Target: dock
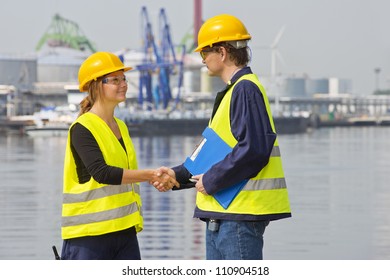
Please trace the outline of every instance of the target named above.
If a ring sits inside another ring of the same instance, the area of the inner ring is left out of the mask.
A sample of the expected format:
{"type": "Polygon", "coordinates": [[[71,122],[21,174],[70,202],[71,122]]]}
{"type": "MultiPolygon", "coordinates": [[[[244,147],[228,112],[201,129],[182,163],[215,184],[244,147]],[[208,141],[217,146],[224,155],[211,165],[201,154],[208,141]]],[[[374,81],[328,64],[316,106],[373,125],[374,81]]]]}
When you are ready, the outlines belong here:
{"type": "MultiPolygon", "coordinates": [[[[280,98],[278,101],[278,111],[283,113],[274,116],[275,126],[278,134],[304,133],[309,129],[325,127],[352,126],[390,126],[390,97],[386,96],[374,96],[354,97],[348,96],[332,97],[328,97],[317,98],[280,98]]],[[[200,135],[204,129],[208,125],[209,117],[197,118],[155,118],[134,120],[118,116],[123,119],[129,127],[129,131],[132,136],[175,135],[200,135]]],[[[31,116],[14,116],[12,119],[5,116],[0,116],[0,132],[10,132],[23,134],[25,126],[30,126],[34,124],[31,116]]],[[[275,106],[275,99],[271,97],[270,100],[271,107],[275,106]]]]}
{"type": "Polygon", "coordinates": [[[323,94],[308,98],[298,98],[282,97],[277,100],[271,97],[270,100],[271,106],[277,103],[279,112],[291,115],[298,114],[302,112],[310,115],[310,119],[309,126],[314,127],[358,126],[385,126],[390,125],[390,96],[382,95],[354,96],[350,94],[330,95],[323,94]]]}
{"type": "Polygon", "coordinates": [[[0,117],[0,133],[10,133],[24,134],[24,129],[27,125],[28,126],[35,124],[33,122],[29,120],[19,119],[11,119],[4,117],[0,117]]]}
{"type": "MultiPolygon", "coordinates": [[[[130,135],[133,136],[149,136],[172,135],[201,135],[204,129],[207,127],[209,120],[207,117],[202,119],[158,119],[160,120],[147,119],[137,122],[126,122],[128,126],[130,135]]],[[[278,134],[289,134],[306,133],[309,126],[309,119],[304,117],[275,117],[274,120],[275,126],[278,134]]]]}

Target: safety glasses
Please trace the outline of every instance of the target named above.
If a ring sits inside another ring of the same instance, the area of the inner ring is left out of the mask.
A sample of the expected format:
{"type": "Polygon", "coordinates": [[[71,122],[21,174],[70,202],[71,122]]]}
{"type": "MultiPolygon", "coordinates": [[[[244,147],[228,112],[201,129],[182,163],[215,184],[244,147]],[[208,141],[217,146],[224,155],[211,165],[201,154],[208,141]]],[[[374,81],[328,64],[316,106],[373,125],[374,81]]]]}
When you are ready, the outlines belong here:
{"type": "Polygon", "coordinates": [[[200,51],[200,55],[203,61],[204,60],[205,60],[207,56],[207,53],[214,52],[218,51],[218,50],[220,46],[216,46],[212,47],[203,49],[200,51]]]}
{"type": "Polygon", "coordinates": [[[127,83],[127,79],[126,76],[114,76],[112,77],[107,77],[102,80],[103,85],[104,84],[108,84],[119,85],[123,82],[127,83]]]}

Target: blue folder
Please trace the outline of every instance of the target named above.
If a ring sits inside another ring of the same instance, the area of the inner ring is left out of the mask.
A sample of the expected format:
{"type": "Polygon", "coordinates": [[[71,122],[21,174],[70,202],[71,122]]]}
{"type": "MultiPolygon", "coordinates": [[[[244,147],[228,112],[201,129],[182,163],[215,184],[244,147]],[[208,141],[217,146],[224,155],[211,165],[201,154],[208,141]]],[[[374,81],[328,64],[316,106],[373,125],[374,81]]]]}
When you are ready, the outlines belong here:
{"type": "MultiPolygon", "coordinates": [[[[202,174],[209,170],[214,164],[224,159],[226,155],[232,151],[232,148],[226,143],[216,134],[214,130],[209,127],[207,127],[202,134],[204,138],[198,146],[190,157],[188,157],[184,163],[184,165],[192,175],[197,175],[202,174]]],[[[218,192],[213,195],[214,197],[224,209],[227,209],[228,207],[247,182],[249,180],[244,180],[240,182],[222,190],[218,192]]]]}

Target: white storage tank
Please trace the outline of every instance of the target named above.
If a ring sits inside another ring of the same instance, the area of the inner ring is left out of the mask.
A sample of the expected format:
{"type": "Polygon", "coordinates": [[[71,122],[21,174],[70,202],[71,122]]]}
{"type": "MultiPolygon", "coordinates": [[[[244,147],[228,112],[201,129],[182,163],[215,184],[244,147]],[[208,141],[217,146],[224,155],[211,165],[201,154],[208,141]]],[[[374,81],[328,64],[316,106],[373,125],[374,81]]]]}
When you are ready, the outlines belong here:
{"type": "Polygon", "coordinates": [[[29,55],[16,55],[0,54],[0,84],[12,85],[19,89],[19,91],[23,92],[32,91],[34,84],[37,80],[37,60],[35,56],[29,55]]]}
{"type": "Polygon", "coordinates": [[[38,82],[41,83],[66,82],[71,82],[78,83],[78,71],[81,64],[89,55],[89,53],[83,52],[77,50],[62,48],[54,48],[38,54],[37,64],[38,74],[38,82]]]}

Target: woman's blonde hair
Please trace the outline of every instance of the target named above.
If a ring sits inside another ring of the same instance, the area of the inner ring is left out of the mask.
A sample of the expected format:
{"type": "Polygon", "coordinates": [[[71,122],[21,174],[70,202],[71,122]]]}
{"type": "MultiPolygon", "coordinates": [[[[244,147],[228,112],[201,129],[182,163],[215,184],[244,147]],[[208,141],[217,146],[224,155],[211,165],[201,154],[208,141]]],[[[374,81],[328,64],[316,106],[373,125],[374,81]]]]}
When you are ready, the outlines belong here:
{"type": "Polygon", "coordinates": [[[88,94],[80,103],[80,107],[79,116],[80,116],[89,111],[102,93],[103,89],[102,88],[102,79],[101,77],[96,80],[94,80],[89,83],[88,90],[88,94]]]}

